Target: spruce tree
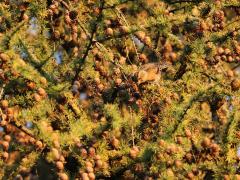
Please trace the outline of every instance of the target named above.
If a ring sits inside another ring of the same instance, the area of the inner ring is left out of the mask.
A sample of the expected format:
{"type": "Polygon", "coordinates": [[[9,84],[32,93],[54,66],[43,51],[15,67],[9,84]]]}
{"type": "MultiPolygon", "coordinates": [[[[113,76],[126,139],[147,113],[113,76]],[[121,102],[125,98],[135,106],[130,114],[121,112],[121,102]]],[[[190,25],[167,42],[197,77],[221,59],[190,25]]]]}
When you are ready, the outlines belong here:
{"type": "Polygon", "coordinates": [[[59,179],[63,180],[74,179],[90,180],[99,179],[229,179],[240,179],[240,98],[240,0],[1,0],[0,5],[0,179],[59,179]]]}

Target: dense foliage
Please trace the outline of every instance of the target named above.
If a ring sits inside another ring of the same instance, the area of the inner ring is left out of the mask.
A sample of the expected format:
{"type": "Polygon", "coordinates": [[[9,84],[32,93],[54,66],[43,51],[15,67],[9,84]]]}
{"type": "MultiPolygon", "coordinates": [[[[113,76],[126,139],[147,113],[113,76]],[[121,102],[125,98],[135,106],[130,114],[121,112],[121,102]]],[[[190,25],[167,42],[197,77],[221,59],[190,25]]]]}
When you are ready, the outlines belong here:
{"type": "Polygon", "coordinates": [[[240,0],[0,0],[0,179],[81,179],[85,180],[105,179],[240,179],[240,130],[240,0]]]}

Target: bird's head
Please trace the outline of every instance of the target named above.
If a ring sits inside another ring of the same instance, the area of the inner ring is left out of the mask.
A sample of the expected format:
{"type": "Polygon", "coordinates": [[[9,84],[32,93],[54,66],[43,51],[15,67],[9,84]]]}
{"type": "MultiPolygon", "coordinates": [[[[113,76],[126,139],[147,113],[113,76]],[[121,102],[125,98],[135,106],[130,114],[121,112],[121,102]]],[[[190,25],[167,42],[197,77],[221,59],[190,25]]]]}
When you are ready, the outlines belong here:
{"type": "Polygon", "coordinates": [[[147,72],[144,70],[140,70],[138,73],[138,83],[137,81],[138,85],[139,85],[147,80],[147,76],[148,76],[147,72]]]}

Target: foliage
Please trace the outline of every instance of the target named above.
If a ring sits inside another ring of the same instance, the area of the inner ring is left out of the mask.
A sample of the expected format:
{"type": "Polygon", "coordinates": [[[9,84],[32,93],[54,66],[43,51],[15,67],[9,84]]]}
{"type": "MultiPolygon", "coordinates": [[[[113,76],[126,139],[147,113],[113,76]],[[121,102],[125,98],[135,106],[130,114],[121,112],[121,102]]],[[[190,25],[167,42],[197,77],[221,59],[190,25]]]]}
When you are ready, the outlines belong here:
{"type": "Polygon", "coordinates": [[[236,0],[71,0],[1,0],[0,5],[0,171],[0,179],[84,179],[211,179],[240,179],[240,130],[240,65],[240,2],[236,0]]]}

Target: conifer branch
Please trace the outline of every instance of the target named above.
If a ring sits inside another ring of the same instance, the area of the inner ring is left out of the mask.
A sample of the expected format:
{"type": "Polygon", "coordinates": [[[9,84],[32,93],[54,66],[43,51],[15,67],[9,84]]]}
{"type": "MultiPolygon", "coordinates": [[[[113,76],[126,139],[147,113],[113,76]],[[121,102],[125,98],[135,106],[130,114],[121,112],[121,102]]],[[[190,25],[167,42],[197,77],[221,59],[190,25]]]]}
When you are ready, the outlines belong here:
{"type": "Polygon", "coordinates": [[[179,4],[184,3],[199,3],[203,1],[201,0],[178,0],[176,1],[167,1],[167,3],[172,5],[174,4],[181,3],[179,4]]]}
{"type": "Polygon", "coordinates": [[[11,31],[10,32],[9,34],[6,34],[2,41],[2,44],[6,46],[4,46],[5,49],[9,49],[9,44],[12,38],[21,28],[22,27],[26,24],[25,20],[24,22],[22,22],[11,31]]]}
{"type": "Polygon", "coordinates": [[[217,92],[214,91],[214,87],[211,87],[209,88],[205,91],[200,92],[196,95],[191,98],[188,104],[184,109],[181,114],[180,114],[176,124],[175,125],[174,129],[171,134],[172,134],[172,136],[176,135],[175,133],[177,132],[184,119],[184,118],[186,115],[188,111],[193,105],[195,103],[198,101],[204,99],[202,98],[207,98],[207,99],[212,97],[213,94],[217,92]]]}
{"type": "Polygon", "coordinates": [[[78,78],[79,74],[81,71],[82,66],[86,60],[86,59],[91,48],[94,43],[95,43],[94,38],[94,37],[97,32],[98,26],[98,22],[99,24],[103,16],[103,14],[102,13],[105,2],[105,0],[101,0],[101,4],[99,8],[100,8],[99,13],[99,14],[95,23],[94,22],[94,27],[93,27],[89,42],[86,48],[86,50],[83,56],[79,62],[79,67],[77,67],[75,75],[73,79],[73,83],[78,78]]]}
{"type": "Polygon", "coordinates": [[[187,65],[186,60],[185,58],[182,58],[181,63],[181,65],[178,70],[176,74],[175,75],[174,79],[175,81],[181,78],[182,78],[182,76],[186,73],[187,69],[187,65]]]}
{"type": "Polygon", "coordinates": [[[115,7],[125,4],[129,2],[133,2],[136,0],[123,0],[119,3],[118,3],[111,5],[107,5],[102,9],[104,10],[117,8],[115,7]]]}
{"type": "Polygon", "coordinates": [[[56,83],[56,80],[55,80],[43,70],[42,71],[42,66],[45,64],[41,64],[36,61],[32,55],[28,50],[24,43],[20,38],[19,41],[20,45],[23,49],[23,50],[27,55],[28,63],[29,61],[30,65],[34,67],[42,76],[46,78],[49,82],[56,83]]]}
{"type": "Polygon", "coordinates": [[[23,132],[30,137],[35,138],[33,139],[37,139],[35,136],[30,133],[21,125],[17,125],[14,121],[10,121],[9,124],[21,131],[23,132]]]}
{"type": "Polygon", "coordinates": [[[0,101],[2,99],[4,92],[4,88],[6,85],[7,84],[3,84],[0,91],[0,101]]]}
{"type": "Polygon", "coordinates": [[[97,0],[53,0],[31,1],[24,2],[0,1],[0,37],[1,41],[0,56],[0,133],[0,167],[0,178],[20,179],[24,178],[53,179],[68,180],[72,178],[81,179],[172,179],[215,179],[239,179],[239,174],[234,164],[238,162],[240,157],[240,148],[237,144],[240,137],[239,128],[239,103],[240,77],[234,72],[240,67],[239,16],[240,10],[236,2],[197,0],[138,0],[117,0],[111,1],[97,0]],[[30,35],[23,30],[41,27],[41,33],[30,35]],[[15,152],[25,157],[20,161],[11,157],[15,152]],[[49,162],[52,166],[44,167],[38,159],[49,162]],[[35,174],[34,169],[44,169],[44,173],[35,174]],[[37,153],[27,153],[37,147],[37,153]],[[52,61],[53,55],[57,62],[52,61]],[[166,70],[160,71],[167,66],[166,70]]]}

